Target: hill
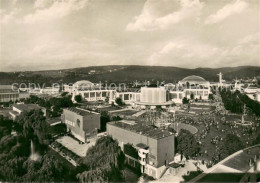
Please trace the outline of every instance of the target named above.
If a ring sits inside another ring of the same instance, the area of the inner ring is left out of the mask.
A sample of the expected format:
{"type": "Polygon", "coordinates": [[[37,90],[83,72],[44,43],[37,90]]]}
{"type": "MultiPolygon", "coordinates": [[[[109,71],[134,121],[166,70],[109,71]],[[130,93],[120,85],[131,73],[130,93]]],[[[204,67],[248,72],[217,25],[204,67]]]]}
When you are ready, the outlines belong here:
{"type": "Polygon", "coordinates": [[[105,81],[118,83],[119,82],[131,82],[137,80],[161,81],[172,82],[176,82],[182,79],[187,76],[192,75],[197,75],[202,77],[210,81],[218,81],[217,73],[222,72],[225,80],[231,80],[237,78],[251,78],[255,76],[260,76],[260,67],[248,66],[235,67],[215,68],[202,68],[190,69],[174,67],[152,66],[147,66],[127,65],[123,66],[115,65],[110,66],[102,66],[88,67],[59,70],[34,71],[20,72],[0,72],[0,84],[25,83],[44,83],[47,85],[51,85],[51,83],[63,82],[64,83],[73,83],[79,80],[89,80],[93,82],[105,81]]]}

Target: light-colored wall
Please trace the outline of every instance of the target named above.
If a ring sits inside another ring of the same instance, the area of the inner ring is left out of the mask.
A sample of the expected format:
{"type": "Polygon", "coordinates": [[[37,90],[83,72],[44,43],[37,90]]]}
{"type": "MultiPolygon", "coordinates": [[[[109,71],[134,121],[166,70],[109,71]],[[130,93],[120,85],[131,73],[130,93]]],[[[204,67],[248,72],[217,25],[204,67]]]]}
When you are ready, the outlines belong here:
{"type": "Polygon", "coordinates": [[[67,127],[67,128],[71,130],[72,134],[80,140],[84,142],[86,141],[85,137],[86,133],[91,133],[92,131],[100,128],[100,115],[98,114],[91,114],[84,116],[79,115],[76,113],[72,111],[65,109],[63,111],[64,117],[64,121],[67,127]],[[77,119],[81,120],[80,121],[80,125],[77,124],[77,119]],[[65,120],[67,120],[73,123],[72,125],[67,123],[67,121],[65,120]]]}
{"type": "Polygon", "coordinates": [[[154,167],[160,167],[164,165],[165,161],[169,162],[173,161],[174,157],[174,135],[159,139],[154,139],[141,134],[130,131],[107,123],[107,133],[113,137],[113,138],[118,140],[121,147],[125,144],[129,143],[135,145],[139,143],[141,143],[145,144],[149,146],[149,153],[148,158],[149,156],[149,161],[151,161],[154,167]],[[151,158],[151,157],[155,157],[156,158],[151,158]]]}
{"type": "Polygon", "coordinates": [[[141,102],[150,103],[165,103],[166,101],[166,91],[164,87],[154,88],[146,87],[142,87],[141,90],[140,100],[141,102]]]}

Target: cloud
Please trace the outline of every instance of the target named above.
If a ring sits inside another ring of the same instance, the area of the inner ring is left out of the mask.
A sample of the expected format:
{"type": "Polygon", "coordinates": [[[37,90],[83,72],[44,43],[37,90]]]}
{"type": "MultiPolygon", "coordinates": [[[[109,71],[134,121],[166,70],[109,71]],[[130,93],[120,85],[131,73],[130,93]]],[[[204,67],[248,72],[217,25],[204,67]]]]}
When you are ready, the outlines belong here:
{"type": "Polygon", "coordinates": [[[172,65],[182,67],[196,68],[197,67],[217,67],[232,66],[247,65],[260,65],[259,61],[260,59],[260,55],[259,32],[245,37],[239,40],[235,44],[228,46],[222,46],[214,45],[195,40],[189,39],[178,39],[171,41],[167,43],[158,51],[153,53],[148,60],[148,63],[152,65],[172,65]]]}
{"type": "MultiPolygon", "coordinates": [[[[57,0],[53,2],[53,3],[50,7],[42,9],[36,9],[36,11],[34,13],[26,15],[23,19],[22,22],[24,23],[28,23],[29,24],[39,22],[50,21],[62,18],[74,12],[84,8],[86,5],[88,1],[89,0],[57,0]]],[[[51,2],[44,0],[40,1],[36,1],[34,5],[37,8],[42,8],[46,6],[51,2]]]]}
{"type": "Polygon", "coordinates": [[[46,8],[46,7],[51,5],[53,2],[53,0],[36,0],[34,4],[34,8],[46,8]]]}
{"type": "Polygon", "coordinates": [[[260,46],[260,32],[259,32],[252,34],[248,35],[243,38],[241,38],[238,42],[238,44],[255,44],[259,46],[260,46]]]}
{"type": "Polygon", "coordinates": [[[199,64],[196,62],[199,60],[204,60],[209,59],[213,56],[216,55],[219,50],[217,47],[208,44],[202,43],[192,40],[182,39],[178,39],[180,40],[176,40],[169,42],[165,45],[157,52],[153,53],[149,59],[149,62],[154,64],[155,65],[156,65],[161,62],[163,62],[167,65],[168,65],[173,62],[177,66],[181,66],[189,64],[190,61],[191,67],[195,64],[199,64]],[[196,60],[195,62],[193,61],[196,60]]]}
{"type": "Polygon", "coordinates": [[[16,9],[14,9],[10,12],[8,13],[3,10],[0,11],[0,24],[7,24],[13,21],[14,19],[15,21],[15,18],[18,12],[18,11],[17,7],[16,9]]]}
{"type": "Polygon", "coordinates": [[[206,24],[213,24],[218,23],[233,15],[243,12],[248,6],[248,3],[245,2],[240,0],[236,0],[235,2],[225,5],[223,8],[219,9],[216,13],[209,16],[205,21],[206,24]]]}
{"type": "MultiPolygon", "coordinates": [[[[165,29],[174,24],[176,24],[184,20],[197,18],[200,16],[201,10],[204,6],[205,5],[199,1],[201,0],[180,0],[180,7],[178,11],[174,11],[161,17],[159,12],[161,7],[159,7],[157,0],[147,0],[143,8],[142,12],[139,16],[135,18],[134,22],[129,23],[126,27],[126,31],[151,31],[161,29],[165,29]]],[[[166,1],[165,6],[169,6],[169,3],[173,3],[173,1],[171,0],[170,1],[166,1]]]]}

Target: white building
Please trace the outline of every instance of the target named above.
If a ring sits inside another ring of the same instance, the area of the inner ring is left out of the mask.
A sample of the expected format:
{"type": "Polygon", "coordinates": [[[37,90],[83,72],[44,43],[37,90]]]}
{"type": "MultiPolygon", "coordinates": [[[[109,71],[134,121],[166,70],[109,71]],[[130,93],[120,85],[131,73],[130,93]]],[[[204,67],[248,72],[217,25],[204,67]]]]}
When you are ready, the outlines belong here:
{"type": "Polygon", "coordinates": [[[244,92],[248,94],[254,94],[258,92],[260,92],[260,88],[254,87],[256,86],[251,86],[249,85],[248,87],[244,89],[244,92]]]}
{"type": "Polygon", "coordinates": [[[129,104],[134,104],[134,102],[139,101],[140,101],[140,95],[141,95],[140,91],[127,91],[125,92],[116,92],[116,98],[119,98],[117,97],[121,98],[124,103],[129,104]]]}
{"type": "Polygon", "coordinates": [[[208,97],[211,92],[210,89],[210,83],[203,78],[199,76],[192,75],[192,76],[185,77],[185,78],[178,82],[178,84],[175,89],[170,91],[170,98],[176,103],[182,103],[182,100],[185,96],[187,99],[191,99],[192,94],[193,95],[195,100],[196,99],[208,100],[208,97]]]}
{"type": "Polygon", "coordinates": [[[153,103],[151,104],[158,103],[165,103],[166,101],[166,91],[165,87],[142,87],[141,89],[140,102],[147,103],[153,103]]]}
{"type": "Polygon", "coordinates": [[[18,88],[11,85],[0,85],[0,102],[8,102],[12,101],[13,102],[17,100],[20,101],[18,100],[29,98],[29,93],[22,90],[19,90],[18,88]]]}
{"type": "Polygon", "coordinates": [[[114,89],[107,89],[103,88],[99,85],[86,80],[81,80],[83,81],[78,81],[71,86],[69,85],[64,85],[64,91],[72,94],[72,99],[73,101],[76,95],[81,95],[84,100],[89,101],[96,101],[100,100],[104,101],[107,99],[111,102],[115,100],[116,96],[116,90],[114,89]]]}

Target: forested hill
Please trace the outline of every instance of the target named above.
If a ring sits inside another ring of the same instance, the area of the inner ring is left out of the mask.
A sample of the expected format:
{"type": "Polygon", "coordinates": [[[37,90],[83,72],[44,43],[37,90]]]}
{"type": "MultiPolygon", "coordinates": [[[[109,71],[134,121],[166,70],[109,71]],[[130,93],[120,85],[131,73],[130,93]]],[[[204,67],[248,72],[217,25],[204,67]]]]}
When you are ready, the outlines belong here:
{"type": "Polygon", "coordinates": [[[129,66],[128,65],[124,66],[115,65],[113,66],[101,66],[78,68],[59,70],[38,71],[18,72],[0,72],[0,84],[10,84],[15,82],[18,83],[24,82],[27,83],[31,82],[44,83],[53,83],[55,82],[72,83],[79,80],[89,80],[93,82],[105,81],[112,82],[131,82],[135,80],[148,80],[172,82],[178,81],[189,75],[197,75],[202,77],[210,81],[217,81],[218,79],[217,73],[222,72],[224,75],[224,79],[231,80],[237,78],[251,78],[255,76],[260,76],[260,67],[248,66],[235,67],[215,68],[203,68],[189,69],[174,67],[152,66],[137,66],[133,65],[129,66]]]}

